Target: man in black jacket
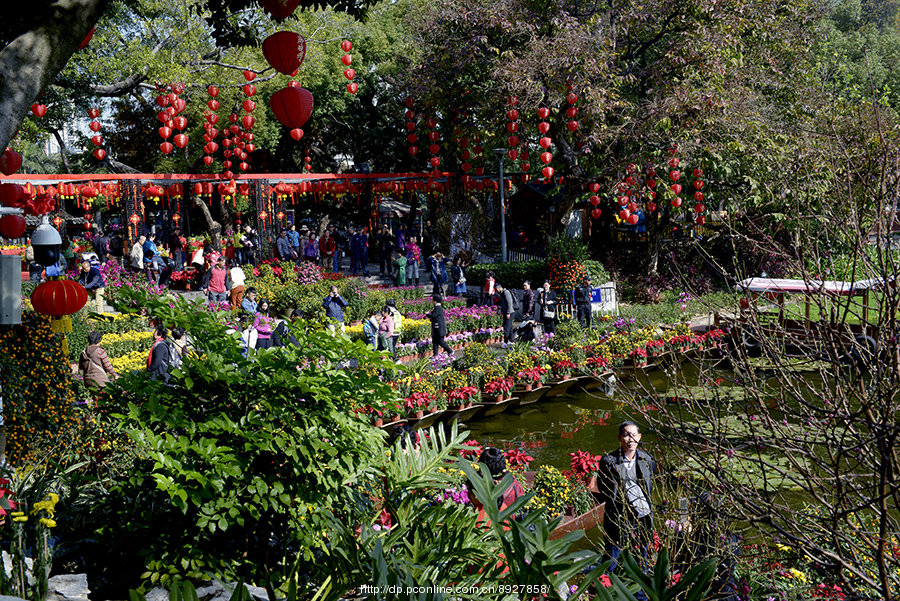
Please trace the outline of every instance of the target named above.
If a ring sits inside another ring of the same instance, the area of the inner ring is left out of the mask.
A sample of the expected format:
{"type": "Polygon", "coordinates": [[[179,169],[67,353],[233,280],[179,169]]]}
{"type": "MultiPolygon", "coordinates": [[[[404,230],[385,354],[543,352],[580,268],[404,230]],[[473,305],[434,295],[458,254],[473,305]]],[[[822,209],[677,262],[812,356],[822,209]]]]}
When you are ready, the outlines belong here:
{"type": "Polygon", "coordinates": [[[433,347],[433,355],[437,356],[439,347],[452,355],[453,351],[446,343],[444,339],[447,334],[447,329],[444,311],[442,304],[442,295],[433,295],[434,308],[426,315],[431,322],[431,328],[433,347]]]}
{"type": "Polygon", "coordinates": [[[530,281],[526,280],[523,284],[522,316],[522,321],[528,321],[534,319],[535,300],[536,300],[534,292],[531,288],[530,281]]]}
{"type": "Polygon", "coordinates": [[[641,554],[646,557],[648,543],[651,539],[653,527],[651,498],[653,477],[655,472],[655,462],[649,454],[639,448],[641,435],[638,425],[628,420],[620,424],[618,437],[620,448],[603,456],[590,487],[599,503],[605,502],[604,527],[607,538],[606,552],[612,560],[609,571],[614,571],[623,548],[629,547],[634,551],[633,545],[628,542],[634,540],[641,554]]]}
{"type": "Polygon", "coordinates": [[[592,323],[591,298],[592,289],[590,279],[585,275],[582,285],[575,288],[574,293],[574,298],[577,314],[577,318],[582,327],[590,328],[592,323]]]}
{"type": "Polygon", "coordinates": [[[508,344],[514,339],[513,324],[514,303],[512,298],[512,294],[510,290],[506,289],[498,282],[495,287],[499,297],[499,311],[503,320],[504,338],[504,344],[508,344]]]}

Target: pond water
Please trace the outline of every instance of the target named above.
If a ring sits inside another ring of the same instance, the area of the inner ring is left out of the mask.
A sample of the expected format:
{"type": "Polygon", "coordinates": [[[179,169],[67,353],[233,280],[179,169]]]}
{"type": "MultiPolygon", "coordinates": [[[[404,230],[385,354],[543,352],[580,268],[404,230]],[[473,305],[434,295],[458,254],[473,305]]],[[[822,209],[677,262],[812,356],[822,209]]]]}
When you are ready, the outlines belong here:
{"type": "MultiPolygon", "coordinates": [[[[527,451],[535,459],[529,470],[544,465],[549,465],[565,471],[570,468],[570,453],[581,449],[600,456],[618,448],[617,434],[619,425],[625,420],[632,420],[643,425],[643,421],[624,402],[623,389],[639,390],[651,387],[661,394],[668,390],[669,383],[664,371],[654,370],[638,376],[641,380],[623,379],[612,385],[541,400],[536,403],[516,408],[507,412],[467,423],[471,436],[483,446],[495,446],[505,449],[515,446],[527,451]]],[[[644,435],[642,441],[643,448],[655,456],[660,452],[658,439],[655,433],[642,428],[644,435]]],[[[697,384],[698,370],[694,365],[683,364],[681,374],[686,385],[693,386],[697,384]]]]}

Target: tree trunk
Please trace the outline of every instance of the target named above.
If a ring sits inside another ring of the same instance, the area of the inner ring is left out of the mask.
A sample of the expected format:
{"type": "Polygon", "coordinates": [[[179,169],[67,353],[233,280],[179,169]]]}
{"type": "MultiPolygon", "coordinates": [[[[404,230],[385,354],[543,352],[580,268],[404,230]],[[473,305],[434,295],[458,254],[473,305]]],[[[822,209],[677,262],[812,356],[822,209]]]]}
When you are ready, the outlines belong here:
{"type": "Polygon", "coordinates": [[[60,155],[67,174],[72,174],[71,166],[70,166],[68,158],[68,150],[62,137],[58,129],[53,128],[51,131],[58,143],[60,147],[60,155]]]}
{"type": "Polygon", "coordinates": [[[221,238],[222,228],[221,224],[213,219],[210,209],[205,200],[199,196],[195,196],[194,198],[196,205],[200,207],[206,221],[207,227],[210,235],[212,250],[221,251],[221,238]]]}
{"type": "Polygon", "coordinates": [[[98,19],[108,0],[39,0],[33,7],[25,23],[8,45],[0,51],[0,148],[5,148],[17,131],[30,106],[63,68],[98,19]]]}

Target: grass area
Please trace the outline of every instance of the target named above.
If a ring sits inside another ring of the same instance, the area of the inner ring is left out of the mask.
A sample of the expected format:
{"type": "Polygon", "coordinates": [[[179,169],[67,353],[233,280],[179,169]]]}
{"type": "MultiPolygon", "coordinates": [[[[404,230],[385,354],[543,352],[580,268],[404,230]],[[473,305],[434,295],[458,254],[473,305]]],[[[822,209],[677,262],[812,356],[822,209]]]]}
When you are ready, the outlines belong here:
{"type": "MultiPolygon", "coordinates": [[[[786,299],[784,314],[786,319],[795,320],[806,320],[806,302],[809,297],[809,320],[814,321],[822,321],[843,322],[850,324],[857,325],[862,323],[863,297],[859,296],[849,298],[843,297],[832,300],[823,296],[808,297],[804,295],[788,295],[786,299]]],[[[868,322],[876,324],[879,320],[879,312],[884,303],[883,293],[874,292],[870,295],[868,322]]],[[[778,306],[766,300],[767,305],[761,311],[777,316],[778,306]]]]}
{"type": "Polygon", "coordinates": [[[670,324],[689,321],[696,316],[705,315],[715,311],[736,309],[741,295],[725,292],[713,292],[698,298],[686,297],[679,293],[672,291],[666,291],[661,294],[661,302],[654,304],[620,304],[620,314],[627,318],[634,318],[636,327],[652,326],[661,323],[670,324]]]}

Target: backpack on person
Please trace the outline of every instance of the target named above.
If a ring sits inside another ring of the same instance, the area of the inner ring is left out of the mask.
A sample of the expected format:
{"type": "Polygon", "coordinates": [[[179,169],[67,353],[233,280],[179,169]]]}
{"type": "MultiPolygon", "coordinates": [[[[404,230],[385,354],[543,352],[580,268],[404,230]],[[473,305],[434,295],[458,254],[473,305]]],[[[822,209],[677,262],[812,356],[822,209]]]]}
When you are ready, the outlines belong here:
{"type": "Polygon", "coordinates": [[[514,312],[520,312],[522,308],[521,302],[517,295],[511,290],[508,290],[510,294],[512,302],[511,304],[514,312]]]}
{"type": "Polygon", "coordinates": [[[181,367],[181,356],[173,342],[166,340],[165,343],[167,345],[168,353],[168,359],[166,363],[167,372],[170,372],[181,367]]]}

